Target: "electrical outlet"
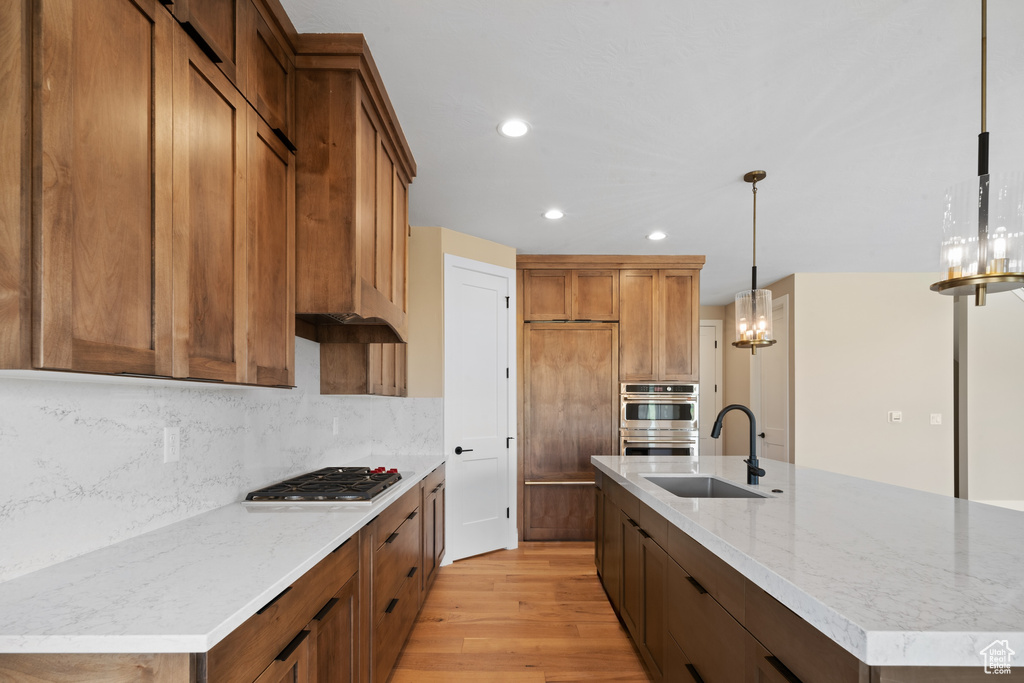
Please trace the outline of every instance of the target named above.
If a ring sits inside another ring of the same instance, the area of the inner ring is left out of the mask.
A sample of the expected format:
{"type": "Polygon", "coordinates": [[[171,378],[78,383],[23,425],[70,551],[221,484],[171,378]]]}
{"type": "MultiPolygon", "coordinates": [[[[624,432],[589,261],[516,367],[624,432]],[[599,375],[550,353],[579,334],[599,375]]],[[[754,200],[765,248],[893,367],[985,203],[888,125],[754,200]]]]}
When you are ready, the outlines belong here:
{"type": "Polygon", "coordinates": [[[332,427],[332,434],[335,436],[339,435],[340,427],[340,417],[334,417],[332,427]]]}
{"type": "Polygon", "coordinates": [[[180,427],[164,427],[164,463],[168,463],[177,462],[180,458],[180,427]]]}
{"type": "Polygon", "coordinates": [[[931,413],[930,416],[930,425],[942,425],[942,413],[931,413]]]}
{"type": "Polygon", "coordinates": [[[894,411],[888,411],[888,422],[893,423],[902,423],[902,412],[893,410],[894,411]]]}

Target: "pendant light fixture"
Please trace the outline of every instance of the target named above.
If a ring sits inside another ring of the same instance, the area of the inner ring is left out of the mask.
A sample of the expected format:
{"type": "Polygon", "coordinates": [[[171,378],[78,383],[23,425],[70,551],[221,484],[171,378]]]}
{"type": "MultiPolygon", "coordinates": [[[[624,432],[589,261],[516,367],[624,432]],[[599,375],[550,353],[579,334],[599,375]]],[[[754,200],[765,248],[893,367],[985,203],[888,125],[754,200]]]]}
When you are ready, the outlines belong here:
{"type": "Polygon", "coordinates": [[[949,295],[975,295],[975,306],[984,306],[987,292],[1001,292],[1024,287],[1024,174],[1015,173],[990,176],[988,167],[989,137],[986,126],[987,30],[987,0],[981,0],[981,130],[978,141],[978,177],[949,188],[946,193],[940,275],[943,279],[931,285],[930,290],[949,295]]]}
{"type": "Polygon", "coordinates": [[[735,298],[736,318],[736,340],[732,345],[739,348],[750,348],[752,355],[756,353],[757,348],[770,346],[776,343],[772,333],[772,290],[757,288],[756,246],[756,211],[757,183],[766,177],[766,172],[762,170],[747,172],[743,177],[744,181],[752,184],[753,202],[753,253],[751,277],[752,285],[751,290],[738,293],[735,298]]]}

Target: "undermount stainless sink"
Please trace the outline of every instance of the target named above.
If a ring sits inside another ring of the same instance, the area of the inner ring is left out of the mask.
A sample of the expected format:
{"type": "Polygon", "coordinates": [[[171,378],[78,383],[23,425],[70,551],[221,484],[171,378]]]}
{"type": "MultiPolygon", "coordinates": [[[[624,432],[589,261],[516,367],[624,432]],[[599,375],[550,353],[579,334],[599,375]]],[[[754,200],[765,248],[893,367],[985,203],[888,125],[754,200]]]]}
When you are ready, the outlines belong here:
{"type": "Polygon", "coordinates": [[[679,497],[690,498],[768,498],[769,496],[731,483],[723,479],[711,476],[699,475],[687,475],[683,476],[645,476],[647,480],[669,492],[679,497]]]}

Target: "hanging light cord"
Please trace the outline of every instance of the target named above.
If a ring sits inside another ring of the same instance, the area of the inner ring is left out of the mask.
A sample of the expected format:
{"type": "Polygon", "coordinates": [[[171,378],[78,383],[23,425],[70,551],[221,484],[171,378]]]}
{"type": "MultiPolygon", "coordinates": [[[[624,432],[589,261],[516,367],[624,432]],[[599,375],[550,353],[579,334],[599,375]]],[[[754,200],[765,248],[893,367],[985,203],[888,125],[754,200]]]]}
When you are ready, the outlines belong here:
{"type": "Polygon", "coordinates": [[[982,0],[981,5],[981,20],[982,24],[981,31],[981,134],[987,132],[986,115],[986,93],[987,69],[987,0],[982,0]]]}
{"type": "Polygon", "coordinates": [[[757,180],[752,181],[753,205],[753,218],[752,261],[752,290],[757,290],[756,259],[756,210],[757,180]]]}

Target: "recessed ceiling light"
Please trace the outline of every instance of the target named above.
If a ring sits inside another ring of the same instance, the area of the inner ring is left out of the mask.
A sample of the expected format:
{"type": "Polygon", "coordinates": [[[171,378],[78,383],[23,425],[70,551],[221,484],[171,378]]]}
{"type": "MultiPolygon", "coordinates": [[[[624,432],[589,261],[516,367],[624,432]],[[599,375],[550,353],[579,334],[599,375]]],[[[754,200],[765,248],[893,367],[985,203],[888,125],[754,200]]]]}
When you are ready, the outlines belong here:
{"type": "Polygon", "coordinates": [[[530,128],[528,122],[518,119],[509,119],[499,124],[498,131],[501,135],[514,138],[523,136],[528,133],[530,128]]]}
{"type": "Polygon", "coordinates": [[[647,239],[655,241],[665,239],[667,235],[663,232],[659,231],[655,231],[648,235],[647,234],[647,239]]]}
{"type": "Polygon", "coordinates": [[[560,219],[564,217],[564,212],[558,209],[550,209],[543,214],[544,217],[550,220],[556,220],[560,219]]]}

